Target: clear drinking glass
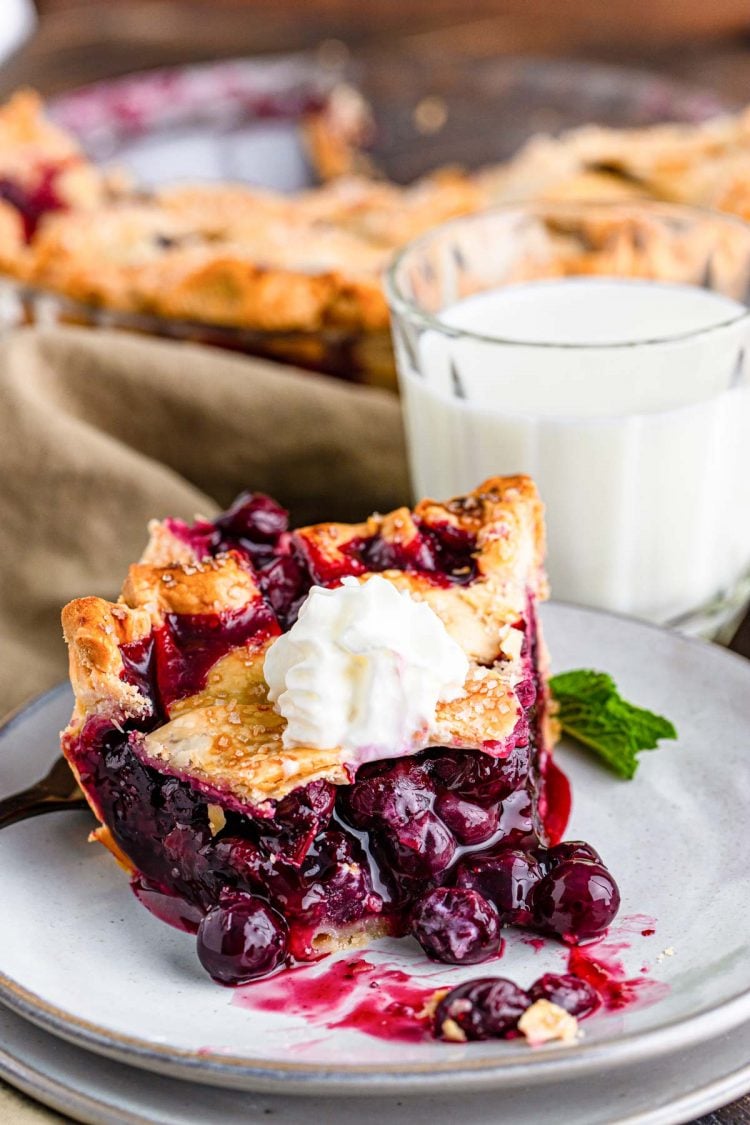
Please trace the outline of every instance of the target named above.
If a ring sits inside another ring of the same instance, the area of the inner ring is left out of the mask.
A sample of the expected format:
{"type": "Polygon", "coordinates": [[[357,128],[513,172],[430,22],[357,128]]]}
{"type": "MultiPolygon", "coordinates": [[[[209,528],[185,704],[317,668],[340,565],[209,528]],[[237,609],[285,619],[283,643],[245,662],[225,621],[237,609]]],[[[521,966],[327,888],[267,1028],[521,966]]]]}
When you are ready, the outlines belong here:
{"type": "Polygon", "coordinates": [[[494,474],[526,473],[535,478],[547,507],[550,580],[556,598],[623,612],[711,637],[730,627],[750,593],[750,376],[747,357],[750,340],[750,227],[734,217],[680,206],[635,201],[626,203],[534,204],[507,207],[445,223],[405,248],[395,260],[387,281],[414,490],[420,496],[445,497],[470,489],[494,474]]]}

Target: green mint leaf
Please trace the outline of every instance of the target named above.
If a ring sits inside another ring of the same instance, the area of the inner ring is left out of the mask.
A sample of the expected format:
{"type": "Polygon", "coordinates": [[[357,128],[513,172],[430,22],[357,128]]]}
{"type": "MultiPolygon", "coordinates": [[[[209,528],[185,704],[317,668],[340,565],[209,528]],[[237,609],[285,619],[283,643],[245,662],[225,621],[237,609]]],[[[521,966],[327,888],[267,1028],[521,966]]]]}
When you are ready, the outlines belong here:
{"type": "Polygon", "coordinates": [[[638,765],[637,753],[656,748],[661,739],[676,739],[678,732],[669,720],[648,710],[637,707],[622,699],[611,676],[597,671],[581,669],[563,673],[550,678],[549,685],[553,697],[558,705],[558,718],[564,732],[597,753],[616,774],[629,780],[635,775],[638,765]]]}

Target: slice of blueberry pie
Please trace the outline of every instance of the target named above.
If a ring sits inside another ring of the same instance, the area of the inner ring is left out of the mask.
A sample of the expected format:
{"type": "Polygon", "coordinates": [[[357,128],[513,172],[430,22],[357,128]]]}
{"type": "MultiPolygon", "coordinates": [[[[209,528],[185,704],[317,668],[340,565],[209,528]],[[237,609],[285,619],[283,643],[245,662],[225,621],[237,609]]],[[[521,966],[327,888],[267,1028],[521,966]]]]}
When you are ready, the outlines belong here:
{"type": "Polygon", "coordinates": [[[594,849],[577,842],[559,843],[566,815],[561,776],[551,761],[552,732],[536,602],[545,596],[543,509],[530,479],[492,478],[472,493],[439,504],[430,500],[352,525],[330,523],[289,531],[284,510],[266,496],[245,494],[214,521],[154,523],[142,562],[131,567],[117,604],[91,596],[70,603],[62,613],[77,703],[62,746],[100,823],[94,834],[124,866],[141,901],[163,919],[198,933],[198,955],[212,977],[230,985],[254,979],[293,959],[305,961],[378,935],[412,933],[432,958],[455,963],[476,963],[497,952],[502,925],[522,925],[574,941],[595,938],[610,924],[619,904],[618,890],[594,849]]]}

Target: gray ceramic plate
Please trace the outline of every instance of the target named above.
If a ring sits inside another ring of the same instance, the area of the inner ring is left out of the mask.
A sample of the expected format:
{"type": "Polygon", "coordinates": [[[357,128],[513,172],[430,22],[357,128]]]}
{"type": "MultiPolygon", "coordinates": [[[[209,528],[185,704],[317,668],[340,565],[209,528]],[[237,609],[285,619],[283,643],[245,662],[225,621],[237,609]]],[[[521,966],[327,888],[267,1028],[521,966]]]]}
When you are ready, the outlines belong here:
{"type": "MultiPolygon", "coordinates": [[[[721,650],[625,619],[553,604],[544,615],[556,669],[587,666],[610,670],[629,698],[668,714],[679,727],[680,743],[646,757],[635,782],[621,783],[581,753],[563,746],[559,755],[574,784],[575,806],[570,835],[587,838],[602,851],[623,890],[622,917],[612,936],[630,975],[646,974],[669,987],[659,1002],[587,1020],[585,1038],[571,1047],[553,1044],[533,1051],[518,1042],[463,1045],[388,1043],[348,1029],[322,1030],[296,1014],[249,1011],[233,1002],[233,993],[213,985],[197,967],[192,939],[162,925],[139,907],[109,857],[85,843],[87,817],[73,813],[24,823],[0,834],[0,892],[8,925],[0,926],[0,996],[8,1005],[46,1029],[90,1049],[145,1068],[213,1084],[287,1093],[405,1092],[509,1087],[573,1077],[644,1061],[711,1039],[750,1019],[750,964],[745,947],[750,881],[746,827],[750,793],[750,663],[721,650]]],[[[55,733],[66,720],[69,698],[61,692],[41,700],[5,729],[0,740],[0,792],[17,787],[39,773],[54,752],[55,733]]],[[[519,939],[512,940],[498,970],[525,985],[545,970],[562,968],[562,947],[550,945],[538,952],[519,939]]],[[[437,968],[420,959],[410,942],[380,944],[370,955],[435,982],[437,968]]],[[[450,983],[477,970],[445,970],[450,983]]]]}

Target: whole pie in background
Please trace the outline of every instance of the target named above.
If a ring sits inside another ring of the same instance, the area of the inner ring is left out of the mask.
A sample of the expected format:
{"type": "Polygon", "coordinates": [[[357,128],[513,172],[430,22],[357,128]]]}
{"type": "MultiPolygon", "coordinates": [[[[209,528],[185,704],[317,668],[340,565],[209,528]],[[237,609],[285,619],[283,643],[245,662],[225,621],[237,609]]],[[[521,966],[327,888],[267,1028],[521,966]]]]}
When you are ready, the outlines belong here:
{"type": "MultiPolygon", "coordinates": [[[[124,176],[96,168],[66,131],[47,121],[39,98],[28,92],[17,94],[0,111],[0,270],[21,285],[20,294],[47,292],[74,303],[73,315],[96,322],[96,312],[133,319],[133,326],[257,351],[349,377],[392,385],[394,376],[382,275],[397,248],[445,219],[516,201],[653,198],[716,208],[746,217],[750,212],[750,119],[746,113],[720,116],[702,124],[666,125],[630,130],[589,127],[532,139],[509,161],[473,172],[447,167],[406,186],[351,172],[364,164],[355,154],[369,127],[366,105],[347,87],[348,112],[311,112],[306,126],[312,156],[322,178],[334,177],[320,187],[289,195],[238,184],[189,184],[143,190],[124,176]]],[[[586,269],[605,273],[615,254],[622,271],[621,249],[603,238],[586,269]]],[[[649,276],[648,254],[630,263],[634,275],[649,276]]],[[[572,259],[565,268],[579,272],[581,264],[572,259]]],[[[34,316],[33,303],[25,303],[25,315],[34,316]]]]}

